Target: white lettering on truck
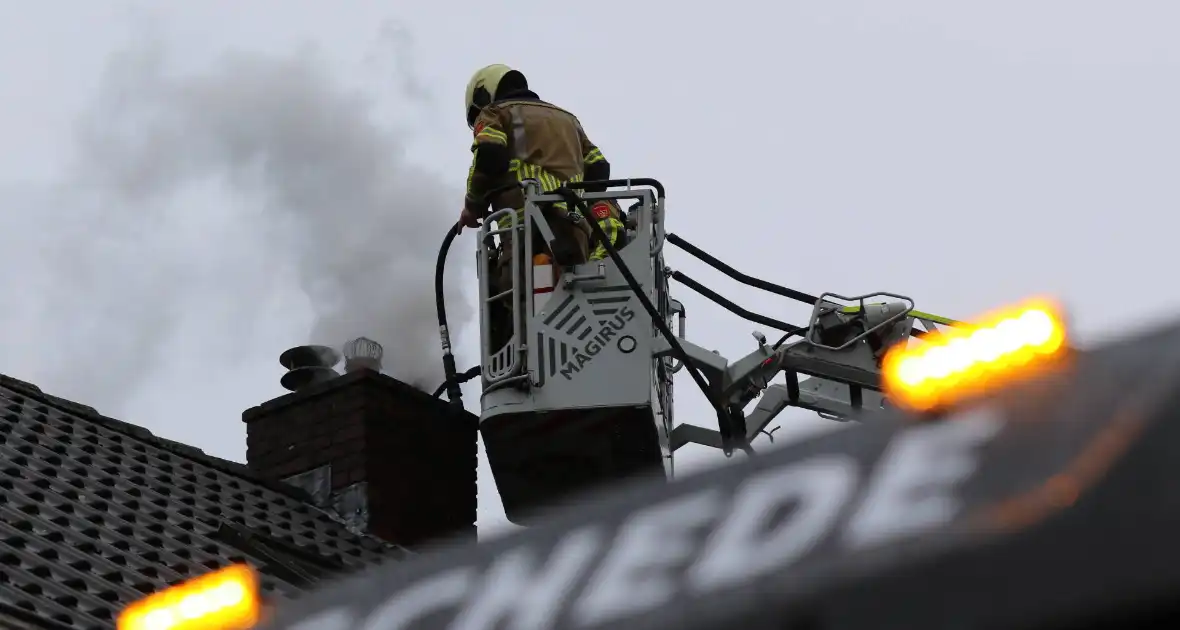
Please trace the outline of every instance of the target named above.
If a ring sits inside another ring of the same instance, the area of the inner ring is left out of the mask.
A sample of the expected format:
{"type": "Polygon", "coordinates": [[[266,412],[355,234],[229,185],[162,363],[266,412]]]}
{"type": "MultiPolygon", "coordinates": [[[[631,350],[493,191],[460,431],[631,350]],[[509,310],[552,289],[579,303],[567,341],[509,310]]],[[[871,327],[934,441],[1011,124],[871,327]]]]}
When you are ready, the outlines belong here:
{"type": "Polygon", "coordinates": [[[821,541],[855,491],[858,479],[856,461],[843,456],[825,456],[760,475],[744,483],[729,516],[711,538],[698,562],[688,572],[689,585],[696,591],[707,591],[732,585],[754,575],[794,562],[821,541]],[[793,504],[795,508],[776,530],[767,533],[769,521],[779,510],[793,504]]]}
{"type": "MultiPolygon", "coordinates": [[[[955,487],[978,469],[977,448],[998,434],[1003,422],[994,410],[984,409],[900,432],[886,448],[861,498],[856,495],[859,463],[856,457],[838,454],[822,455],[760,473],[738,485],[732,502],[715,486],[654,504],[629,515],[569,611],[572,619],[582,626],[606,624],[624,616],[646,612],[670,601],[684,587],[699,595],[749,581],[794,564],[828,536],[838,533],[845,548],[852,550],[922,533],[949,523],[962,508],[955,487]],[[770,516],[785,507],[793,507],[784,522],[770,529],[770,516]],[[700,532],[713,523],[714,530],[697,553],[700,532]],[[851,516],[837,533],[841,515],[852,510],[851,516]]],[[[488,630],[507,620],[513,630],[549,630],[566,611],[574,586],[603,550],[603,532],[592,525],[567,533],[547,555],[530,544],[505,551],[479,576],[475,566],[455,568],[433,575],[397,592],[370,613],[362,624],[354,624],[346,606],[319,612],[293,625],[288,630],[343,630],[358,627],[367,630],[404,630],[431,613],[458,608],[451,628],[458,630],[488,630]]]]}
{"type": "Polygon", "coordinates": [[[556,615],[561,611],[561,602],[598,553],[603,541],[598,528],[592,527],[576,531],[565,536],[551,554],[546,566],[538,570],[535,551],[528,547],[517,548],[498,557],[485,575],[481,589],[475,593],[450,626],[451,630],[496,630],[504,618],[512,619],[507,626],[516,630],[546,630],[554,625],[556,615]]]}
{"type": "Polygon", "coordinates": [[[947,523],[955,517],[961,505],[954,486],[970,477],[977,469],[978,461],[973,450],[997,434],[1002,426],[994,411],[984,408],[946,421],[913,428],[889,444],[867,493],[859,508],[846,527],[845,540],[855,548],[883,543],[902,536],[910,536],[947,523]]]}
{"type": "Polygon", "coordinates": [[[695,548],[694,532],[714,520],[722,501],[716,489],[681,497],[642,510],[623,524],[610,550],[574,607],[574,618],[583,625],[594,625],[618,617],[656,607],[670,600],[676,592],[678,585],[671,570],[692,556],[695,548]]]}
{"type": "Polygon", "coordinates": [[[353,626],[354,618],[350,611],[346,608],[334,608],[317,612],[288,626],[288,630],[350,630],[353,626]]]}
{"type": "Polygon", "coordinates": [[[438,574],[398,592],[395,596],[378,607],[367,617],[362,627],[365,630],[404,630],[412,627],[413,622],[428,614],[457,605],[464,600],[471,588],[475,578],[475,570],[472,566],[451,570],[438,574]]]}

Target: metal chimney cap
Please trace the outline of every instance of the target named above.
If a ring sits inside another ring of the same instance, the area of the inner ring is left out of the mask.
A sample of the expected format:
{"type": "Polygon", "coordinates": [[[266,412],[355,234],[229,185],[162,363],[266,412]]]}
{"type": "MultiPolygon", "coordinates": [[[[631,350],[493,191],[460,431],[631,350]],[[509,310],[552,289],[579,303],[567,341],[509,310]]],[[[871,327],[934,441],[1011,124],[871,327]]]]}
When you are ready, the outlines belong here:
{"type": "Polygon", "coordinates": [[[292,370],[307,367],[323,367],[330,368],[335,366],[340,360],[340,353],[331,347],[319,345],[305,345],[289,349],[280,355],[279,362],[285,369],[292,370]]]}
{"type": "Polygon", "coordinates": [[[298,391],[310,386],[332,380],[340,376],[332,367],[316,366],[310,366],[297,368],[289,371],[280,379],[281,386],[292,392],[298,391]]]}
{"type": "Polygon", "coordinates": [[[359,337],[345,344],[343,351],[346,359],[363,358],[373,359],[378,361],[383,358],[383,347],[376,341],[363,337],[359,337]]]}

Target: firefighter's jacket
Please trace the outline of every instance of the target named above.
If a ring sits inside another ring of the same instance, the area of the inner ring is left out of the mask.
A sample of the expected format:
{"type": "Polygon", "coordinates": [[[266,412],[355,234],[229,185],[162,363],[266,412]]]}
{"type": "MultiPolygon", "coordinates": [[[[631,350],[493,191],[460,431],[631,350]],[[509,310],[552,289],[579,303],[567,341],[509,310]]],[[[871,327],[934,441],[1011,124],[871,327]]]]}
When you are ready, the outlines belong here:
{"type": "MultiPolygon", "coordinates": [[[[483,109],[474,126],[473,160],[467,183],[466,208],[477,216],[485,216],[490,206],[494,210],[513,208],[523,213],[523,193],[518,187],[499,194],[493,199],[487,198],[489,192],[511,182],[529,179],[537,180],[546,192],[555,190],[568,183],[609,178],[609,166],[598,147],[590,140],[577,118],[565,110],[542,100],[532,91],[520,91],[498,99],[483,109]]],[[[554,204],[558,209],[565,210],[564,204],[554,204]]]]}

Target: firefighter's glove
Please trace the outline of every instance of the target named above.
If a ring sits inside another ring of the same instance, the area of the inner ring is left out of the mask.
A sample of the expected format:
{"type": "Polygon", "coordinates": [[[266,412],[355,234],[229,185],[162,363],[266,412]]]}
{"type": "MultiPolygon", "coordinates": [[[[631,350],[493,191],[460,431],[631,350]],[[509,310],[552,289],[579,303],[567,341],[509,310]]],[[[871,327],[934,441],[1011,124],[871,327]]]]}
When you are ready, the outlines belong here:
{"type": "Polygon", "coordinates": [[[481,226],[480,218],[475,213],[464,207],[460,215],[458,222],[458,228],[457,232],[461,233],[463,227],[477,228],[481,226]]]}

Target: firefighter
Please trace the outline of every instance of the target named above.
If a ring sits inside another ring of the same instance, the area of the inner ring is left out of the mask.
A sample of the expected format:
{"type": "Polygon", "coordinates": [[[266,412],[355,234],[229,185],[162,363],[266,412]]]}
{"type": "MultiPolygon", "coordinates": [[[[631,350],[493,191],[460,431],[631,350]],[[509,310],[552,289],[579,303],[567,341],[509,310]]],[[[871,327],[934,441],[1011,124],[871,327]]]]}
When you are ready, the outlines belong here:
{"type": "MultiPolygon", "coordinates": [[[[503,64],[492,64],[477,71],[468,83],[465,100],[467,124],[474,132],[473,161],[469,172],[465,202],[459,220],[459,227],[478,227],[490,210],[516,209],[518,220],[523,220],[523,194],[519,188],[510,188],[489,199],[488,194],[512,182],[536,179],[545,191],[552,191],[570,182],[610,179],[610,167],[598,147],[591,142],[578,119],[568,111],[544,101],[531,90],[524,74],[503,64]]],[[[552,244],[544,243],[538,232],[528,237],[535,239],[534,252],[549,252],[558,265],[566,267],[588,261],[591,229],[585,218],[563,202],[544,209],[545,216],[556,237],[552,244]]],[[[511,234],[503,233],[495,265],[493,294],[511,287],[511,234]]],[[[511,333],[511,319],[517,306],[501,300],[506,308],[493,317],[492,348],[499,348],[511,333]]]]}

